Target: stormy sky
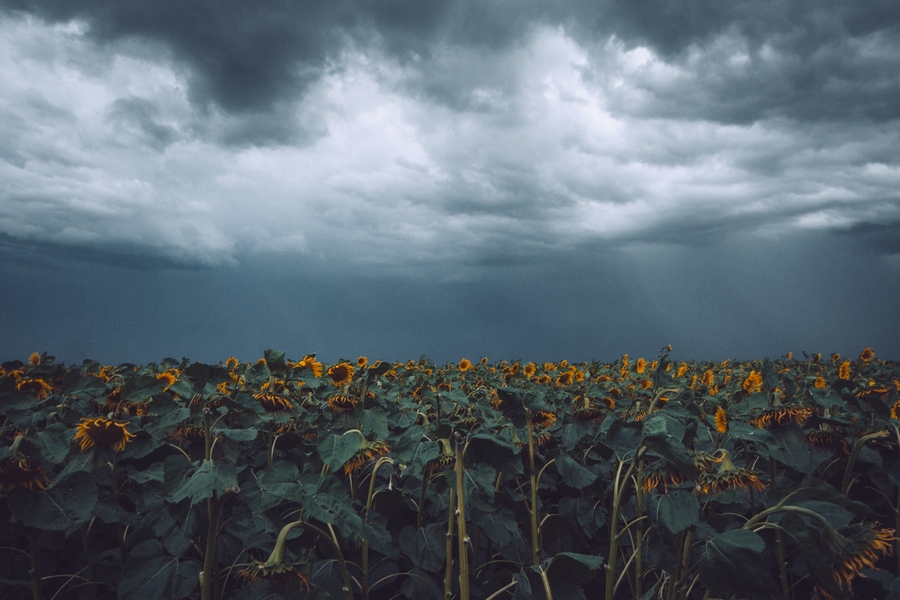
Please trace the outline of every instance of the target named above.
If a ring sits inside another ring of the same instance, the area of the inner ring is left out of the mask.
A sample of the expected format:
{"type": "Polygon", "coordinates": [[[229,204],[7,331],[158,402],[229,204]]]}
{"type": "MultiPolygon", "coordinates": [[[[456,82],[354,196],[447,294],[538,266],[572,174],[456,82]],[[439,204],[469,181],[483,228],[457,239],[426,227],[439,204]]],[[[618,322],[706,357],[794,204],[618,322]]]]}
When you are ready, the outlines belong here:
{"type": "Polygon", "coordinates": [[[805,352],[856,354],[868,345],[881,357],[900,360],[900,14],[893,0],[859,1],[708,0],[379,2],[0,0],[0,360],[23,359],[32,351],[46,351],[63,361],[150,362],[170,356],[215,362],[233,355],[250,361],[272,346],[295,358],[316,351],[321,358],[435,359],[611,360],[625,352],[650,358],[672,343],[676,359],[745,359],[805,352]]]}

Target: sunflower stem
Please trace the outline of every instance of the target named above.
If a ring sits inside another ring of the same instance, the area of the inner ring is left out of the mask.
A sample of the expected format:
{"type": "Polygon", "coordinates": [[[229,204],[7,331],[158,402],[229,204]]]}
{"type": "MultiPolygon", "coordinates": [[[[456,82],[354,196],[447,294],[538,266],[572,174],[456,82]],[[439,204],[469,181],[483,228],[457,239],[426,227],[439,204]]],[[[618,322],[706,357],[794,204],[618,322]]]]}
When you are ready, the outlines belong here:
{"type": "MultiPolygon", "coordinates": [[[[642,583],[642,572],[643,568],[642,559],[642,551],[644,532],[644,524],[641,519],[636,533],[635,552],[635,587],[634,594],[635,600],[639,600],[643,594],[642,583]]],[[[636,503],[637,515],[639,519],[643,514],[643,487],[641,483],[643,472],[644,463],[643,458],[638,459],[637,476],[635,482],[636,503]]]]}
{"type": "Polygon", "coordinates": [[[449,600],[452,596],[452,583],[453,561],[453,538],[455,515],[455,490],[453,486],[449,486],[448,513],[448,526],[446,542],[446,560],[444,584],[444,599],[449,600]]]}
{"type": "Polygon", "coordinates": [[[458,499],[458,507],[456,511],[457,519],[459,568],[460,600],[469,600],[469,590],[468,545],[469,539],[466,533],[465,498],[464,487],[464,468],[465,436],[458,436],[456,440],[456,491],[458,499]]]}
{"type": "Polygon", "coordinates": [[[888,432],[881,431],[862,436],[854,445],[845,468],[841,489],[841,493],[846,496],[848,494],[851,484],[852,470],[858,455],[863,445],[870,440],[883,438],[889,436],[888,432]]]}
{"type": "Polygon", "coordinates": [[[613,499],[609,522],[609,555],[606,567],[606,579],[605,596],[606,600],[613,600],[615,591],[615,577],[617,557],[618,536],[617,525],[621,501],[625,486],[630,480],[637,463],[647,451],[647,447],[642,445],[637,448],[635,456],[623,478],[622,472],[624,461],[620,460],[616,475],[613,481],[613,499]]]}
{"type": "Polygon", "coordinates": [[[42,581],[41,572],[40,531],[36,533],[28,532],[29,549],[29,553],[31,560],[31,567],[30,572],[32,587],[32,594],[33,600],[42,600],[41,581],[42,581]]]}
{"type": "Polygon", "coordinates": [[[537,567],[540,563],[540,545],[537,504],[538,496],[538,476],[535,470],[534,451],[534,444],[533,427],[531,421],[531,411],[526,408],[526,433],[527,437],[530,473],[531,494],[530,505],[531,542],[532,550],[532,564],[537,567]]]}
{"type": "MultiPolygon", "coordinates": [[[[375,484],[378,471],[385,463],[393,464],[393,460],[387,457],[383,457],[375,463],[370,478],[370,482],[365,509],[366,513],[366,520],[372,507],[375,490],[375,484]]],[[[368,582],[369,578],[369,542],[368,538],[363,538],[362,543],[362,569],[363,573],[362,594],[364,600],[368,600],[369,584],[368,582]]]]}

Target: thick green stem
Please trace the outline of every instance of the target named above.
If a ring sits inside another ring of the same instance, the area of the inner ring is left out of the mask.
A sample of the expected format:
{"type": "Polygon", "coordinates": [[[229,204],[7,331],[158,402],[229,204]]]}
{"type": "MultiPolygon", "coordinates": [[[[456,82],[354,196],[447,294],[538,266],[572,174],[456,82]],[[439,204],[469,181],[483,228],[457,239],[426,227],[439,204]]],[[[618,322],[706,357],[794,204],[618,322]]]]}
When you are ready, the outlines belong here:
{"type": "Polygon", "coordinates": [[[453,538],[455,515],[455,490],[451,486],[449,490],[448,509],[448,527],[446,541],[446,562],[444,584],[444,599],[449,600],[452,596],[453,548],[453,538]]]}
{"type": "Polygon", "coordinates": [[[861,437],[854,445],[848,460],[845,470],[842,483],[841,492],[844,496],[848,494],[851,482],[852,470],[858,455],[861,449],[866,442],[873,439],[878,439],[888,437],[888,432],[882,431],[866,435],[861,437]]]}
{"type": "Polygon", "coordinates": [[[622,495],[627,484],[637,464],[646,452],[648,447],[642,445],[637,448],[635,458],[622,478],[622,470],[624,466],[624,462],[620,460],[613,486],[613,499],[609,522],[609,555],[606,567],[606,577],[605,596],[606,600],[613,600],[615,591],[615,578],[617,557],[618,535],[618,519],[622,495]]]}
{"type": "Polygon", "coordinates": [[[542,567],[539,570],[545,593],[547,600],[553,600],[552,592],[549,580],[546,572],[542,567]]]}
{"type": "Polygon", "coordinates": [[[531,535],[532,557],[532,563],[535,567],[540,564],[540,538],[538,512],[537,506],[538,492],[538,477],[535,469],[534,452],[533,428],[530,417],[530,411],[527,411],[526,428],[528,447],[530,474],[531,496],[529,514],[530,512],[531,535]]]}
{"type": "Polygon", "coordinates": [[[31,566],[30,573],[32,585],[32,594],[33,600],[42,600],[41,581],[42,581],[41,570],[40,533],[29,533],[27,537],[29,542],[29,553],[31,561],[31,566]]]}
{"type": "MultiPolygon", "coordinates": [[[[775,530],[775,542],[777,557],[779,568],[779,576],[783,595],[786,600],[790,597],[790,588],[788,580],[787,570],[785,560],[785,554],[781,529],[775,530]]],[[[774,489],[777,472],[774,458],[769,458],[770,476],[770,484],[774,489]]]]}
{"type": "Polygon", "coordinates": [[[468,547],[469,539],[466,533],[465,500],[464,485],[464,444],[457,440],[456,449],[456,492],[458,499],[458,507],[456,511],[457,519],[458,543],[459,569],[460,600],[469,600],[469,588],[468,547]]]}
{"type": "MultiPolygon", "coordinates": [[[[393,464],[393,460],[387,457],[383,457],[376,462],[371,475],[366,504],[366,520],[372,507],[375,489],[375,484],[378,471],[385,463],[393,464]]],[[[368,581],[369,577],[369,543],[368,538],[363,538],[362,543],[362,566],[363,574],[362,593],[364,600],[368,600],[369,585],[368,581]]]]}
{"type": "MultiPolygon", "coordinates": [[[[644,535],[644,524],[642,520],[638,525],[635,543],[635,583],[634,594],[635,600],[639,600],[643,594],[642,583],[643,568],[642,561],[642,550],[644,535]]],[[[643,466],[643,459],[638,459],[637,476],[635,483],[637,516],[639,519],[643,514],[643,489],[642,482],[643,466]]]]}
{"type": "Polygon", "coordinates": [[[201,600],[217,600],[219,587],[217,556],[217,539],[220,504],[218,496],[215,492],[212,498],[207,499],[208,526],[204,554],[203,570],[200,577],[201,587],[201,600]]]}

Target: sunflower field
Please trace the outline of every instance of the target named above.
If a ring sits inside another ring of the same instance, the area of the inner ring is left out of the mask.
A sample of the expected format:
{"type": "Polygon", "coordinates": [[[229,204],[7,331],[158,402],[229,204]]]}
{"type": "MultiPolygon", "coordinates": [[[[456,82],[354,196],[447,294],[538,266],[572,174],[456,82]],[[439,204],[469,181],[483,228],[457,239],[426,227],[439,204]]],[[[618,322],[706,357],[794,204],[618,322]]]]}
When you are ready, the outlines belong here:
{"type": "Polygon", "coordinates": [[[507,600],[779,598],[791,599],[900,598],[900,400],[900,362],[879,360],[868,347],[856,358],[788,355],[777,360],[673,363],[665,347],[657,359],[582,363],[467,360],[440,366],[424,358],[400,364],[359,358],[325,365],[312,354],[296,361],[273,349],[253,364],[231,359],[216,365],[170,359],[148,365],[58,364],[44,353],[0,366],[0,598],[17,599],[167,600],[362,599],[507,600]]]}

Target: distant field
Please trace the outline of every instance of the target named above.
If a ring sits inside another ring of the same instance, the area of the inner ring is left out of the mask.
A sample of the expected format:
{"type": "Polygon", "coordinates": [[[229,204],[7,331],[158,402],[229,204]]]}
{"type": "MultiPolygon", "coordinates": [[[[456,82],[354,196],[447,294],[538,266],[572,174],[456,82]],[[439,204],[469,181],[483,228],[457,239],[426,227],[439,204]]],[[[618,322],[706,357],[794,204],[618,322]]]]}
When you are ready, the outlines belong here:
{"type": "Polygon", "coordinates": [[[900,363],[880,360],[869,347],[857,357],[789,355],[773,361],[671,362],[665,348],[655,360],[624,356],[613,363],[542,363],[472,360],[439,366],[425,359],[396,364],[360,358],[325,365],[312,355],[291,360],[275,349],[253,364],[232,359],[213,365],[170,360],[148,365],[57,364],[46,353],[0,366],[0,597],[7,599],[183,599],[346,598],[622,599],[787,598],[900,598],[900,555],[895,531],[900,528],[900,363]]]}

